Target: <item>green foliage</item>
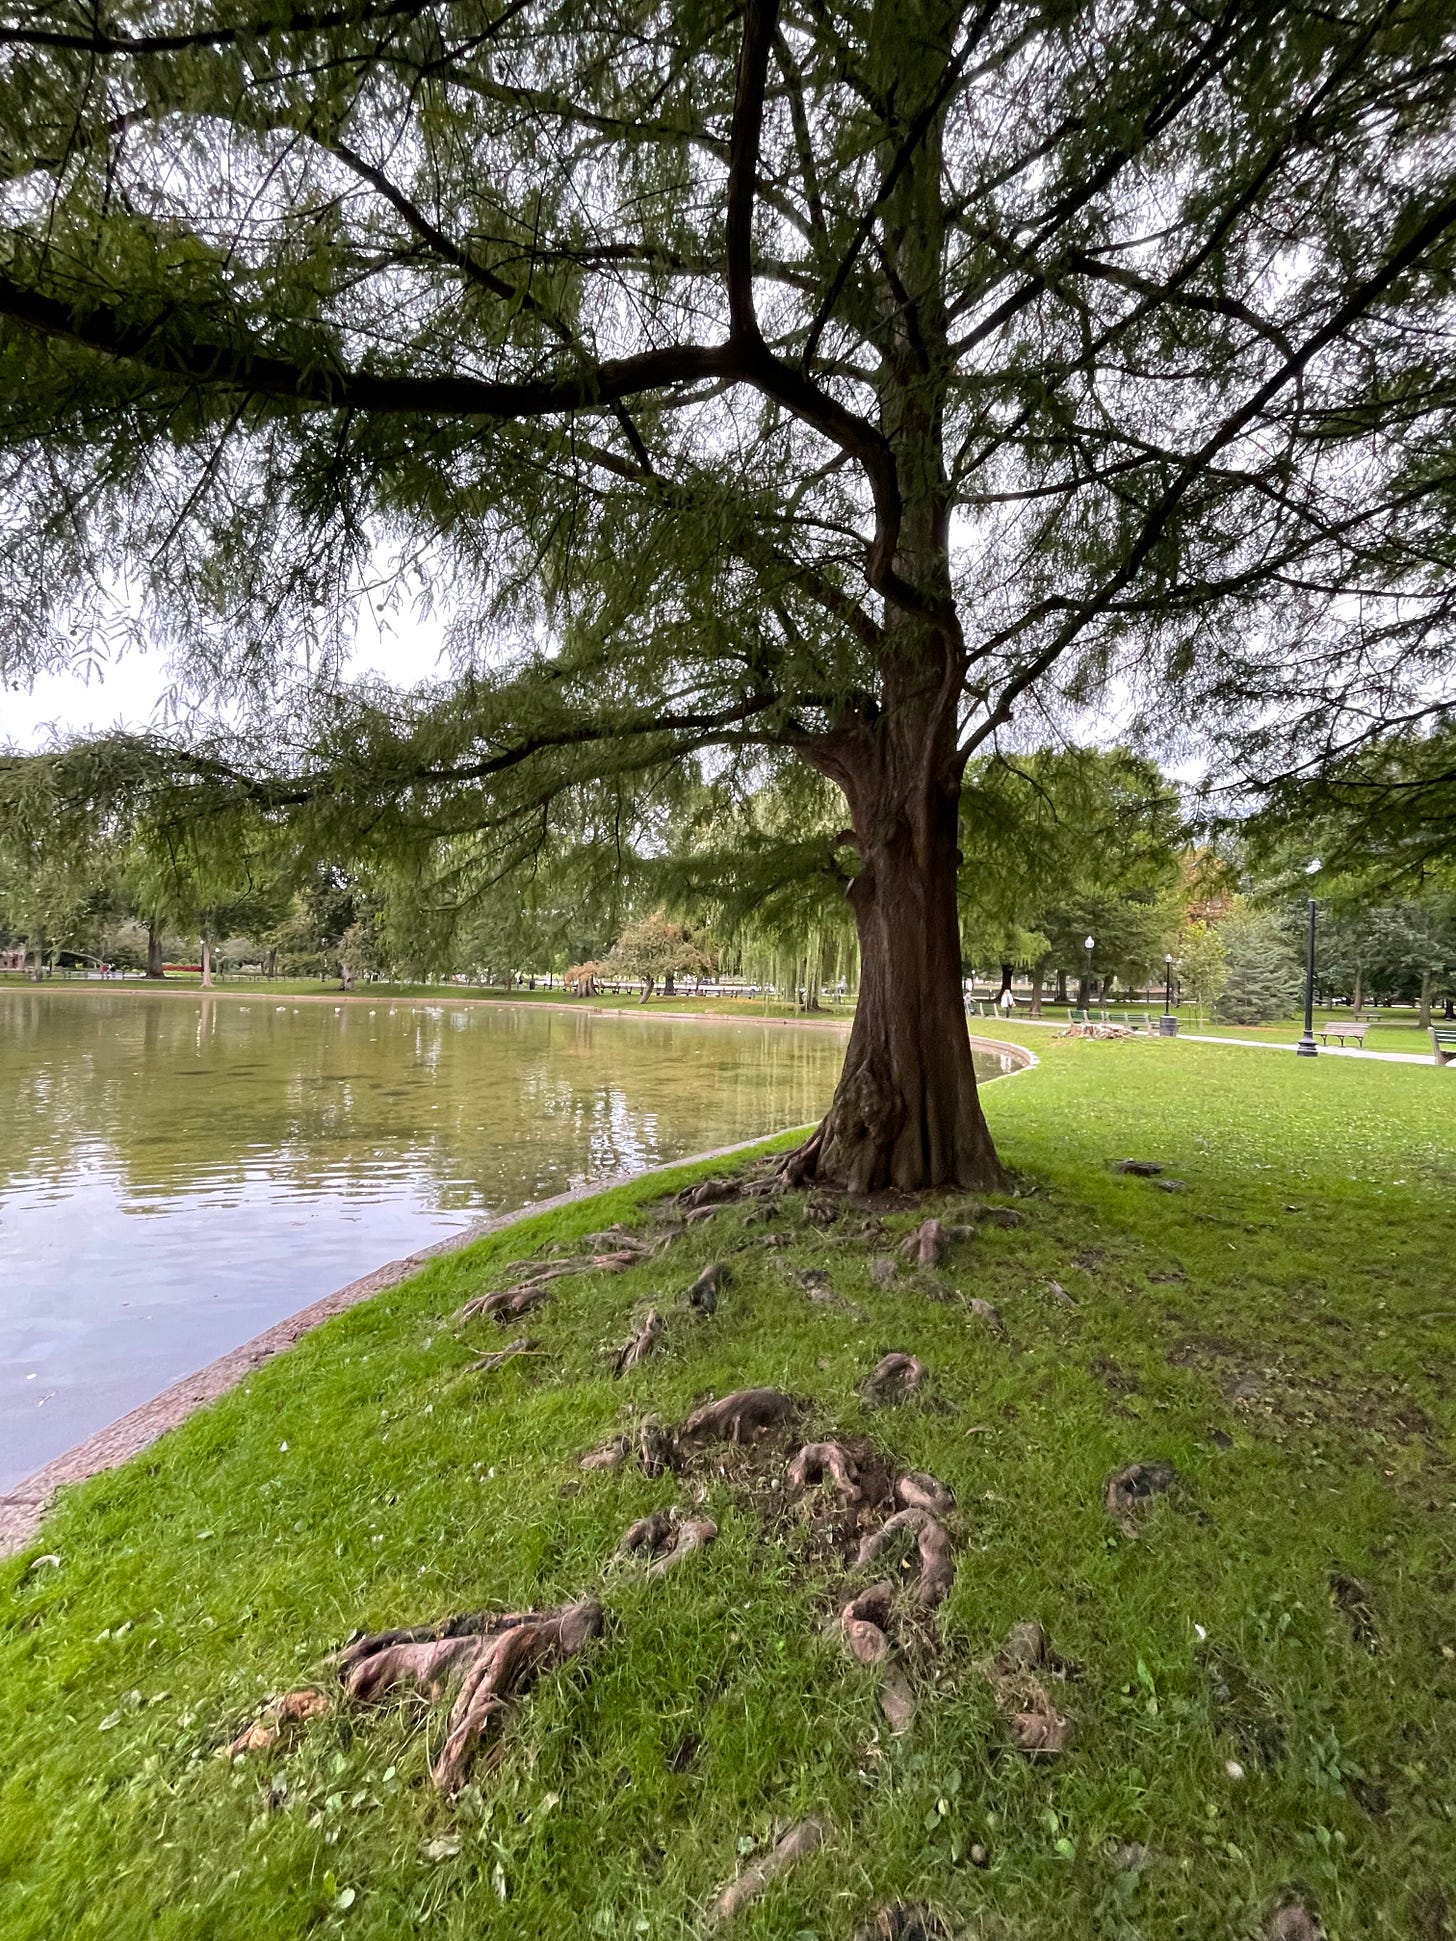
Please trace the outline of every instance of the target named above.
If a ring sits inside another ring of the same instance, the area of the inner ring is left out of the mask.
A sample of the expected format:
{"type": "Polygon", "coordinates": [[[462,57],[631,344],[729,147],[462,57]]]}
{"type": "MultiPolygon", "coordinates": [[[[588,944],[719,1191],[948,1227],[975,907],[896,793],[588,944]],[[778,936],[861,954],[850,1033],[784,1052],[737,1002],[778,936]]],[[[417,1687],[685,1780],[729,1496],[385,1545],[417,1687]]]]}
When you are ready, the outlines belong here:
{"type": "Polygon", "coordinates": [[[1177,983],[1182,996],[1195,1006],[1201,1022],[1205,1013],[1214,1013],[1228,986],[1230,974],[1229,959],[1223,940],[1221,927],[1205,922],[1192,922],[1181,932],[1178,941],[1177,983]]]}
{"type": "Polygon", "coordinates": [[[1225,957],[1225,984],[1213,1005],[1215,1015],[1223,1024],[1258,1025],[1285,1017],[1296,1008],[1302,988],[1299,962],[1293,951],[1288,932],[1275,915],[1240,904],[1218,927],[1218,940],[1225,957]]]}

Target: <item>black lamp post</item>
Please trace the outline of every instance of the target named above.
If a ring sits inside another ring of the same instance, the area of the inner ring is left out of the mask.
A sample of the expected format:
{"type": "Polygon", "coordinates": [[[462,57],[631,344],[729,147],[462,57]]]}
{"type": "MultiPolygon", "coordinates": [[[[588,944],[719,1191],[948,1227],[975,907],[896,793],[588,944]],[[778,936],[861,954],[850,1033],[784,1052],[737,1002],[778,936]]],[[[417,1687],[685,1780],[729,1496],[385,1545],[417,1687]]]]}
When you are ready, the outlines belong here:
{"type": "MultiPolygon", "coordinates": [[[[1313,896],[1308,901],[1308,920],[1305,995],[1305,1016],[1303,1033],[1296,1046],[1297,1055],[1309,1057],[1317,1056],[1318,1050],[1313,1033],[1313,1013],[1317,902],[1313,896]]],[[[1313,859],[1306,867],[1306,874],[1312,876],[1320,870],[1320,859],[1313,859]]]]}
{"type": "Polygon", "coordinates": [[[1086,1006],[1090,1008],[1092,992],[1092,956],[1095,940],[1090,934],[1083,940],[1087,958],[1086,981],[1086,1006]]]}
{"type": "Polygon", "coordinates": [[[1164,1017],[1170,1015],[1171,1009],[1171,976],[1173,960],[1171,953],[1166,953],[1165,958],[1165,1002],[1164,1017]]]}

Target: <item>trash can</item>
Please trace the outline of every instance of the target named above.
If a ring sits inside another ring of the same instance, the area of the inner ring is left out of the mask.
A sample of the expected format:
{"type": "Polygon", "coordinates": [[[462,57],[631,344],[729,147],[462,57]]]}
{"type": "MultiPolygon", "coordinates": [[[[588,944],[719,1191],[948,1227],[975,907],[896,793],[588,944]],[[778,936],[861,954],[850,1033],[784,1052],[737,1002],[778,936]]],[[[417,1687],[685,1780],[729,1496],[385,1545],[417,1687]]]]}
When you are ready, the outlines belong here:
{"type": "Polygon", "coordinates": [[[1159,1017],[1159,1027],[1160,1035],[1172,1037],[1177,1035],[1179,1027],[1179,1018],[1170,1014],[1159,1017]]]}

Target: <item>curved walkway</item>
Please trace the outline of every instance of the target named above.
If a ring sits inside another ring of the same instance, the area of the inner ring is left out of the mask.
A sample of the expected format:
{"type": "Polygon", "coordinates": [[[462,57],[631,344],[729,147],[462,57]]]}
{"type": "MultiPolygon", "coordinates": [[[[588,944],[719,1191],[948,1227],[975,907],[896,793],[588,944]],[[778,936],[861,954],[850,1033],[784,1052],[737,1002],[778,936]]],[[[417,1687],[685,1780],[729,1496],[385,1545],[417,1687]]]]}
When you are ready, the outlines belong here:
{"type": "MultiPolygon", "coordinates": [[[[1436,1062],[1431,1054],[1367,1050],[1362,1047],[1323,1046],[1318,1047],[1318,1055],[1432,1066],[1436,1062]]],[[[1297,1050],[1295,1044],[1265,1040],[1252,1040],[1187,1032],[1180,1030],[1175,1039],[1166,1042],[1183,1042],[1289,1052],[1297,1050]]],[[[1066,1030],[1063,1020],[1018,1016],[1014,1013],[1008,1018],[1007,1023],[1047,1029],[1066,1030]]]]}

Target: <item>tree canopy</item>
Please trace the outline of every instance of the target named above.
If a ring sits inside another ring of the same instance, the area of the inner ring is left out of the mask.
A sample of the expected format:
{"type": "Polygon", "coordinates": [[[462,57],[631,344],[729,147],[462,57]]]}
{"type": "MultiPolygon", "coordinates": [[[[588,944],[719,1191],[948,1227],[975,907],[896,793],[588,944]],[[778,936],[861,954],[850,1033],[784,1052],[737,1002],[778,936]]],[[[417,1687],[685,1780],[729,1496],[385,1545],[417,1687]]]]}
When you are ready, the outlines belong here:
{"type": "Polygon", "coordinates": [[[997,1178],[964,1041],[955,912],[956,797],[965,763],[1022,723],[1112,694],[1137,718],[1208,734],[1242,773],[1267,779],[1440,713],[1450,661],[1456,228],[1452,19],[1439,0],[1248,6],[1241,0],[1122,0],[1092,8],[901,0],[846,6],[567,0],[129,0],[36,7],[23,0],[0,20],[0,674],[11,680],[82,654],[117,615],[173,646],[196,689],[233,697],[222,727],[86,756],[111,790],[171,791],[175,813],[218,814],[239,797],[306,828],[469,829],[523,855],[587,782],[628,791],[688,757],[745,765],[797,755],[843,791],[865,983],[838,1101],[805,1162],[856,1185],[997,1178]],[[327,687],[363,600],[396,596],[442,614],[454,673],[404,698],[327,687]]]}

